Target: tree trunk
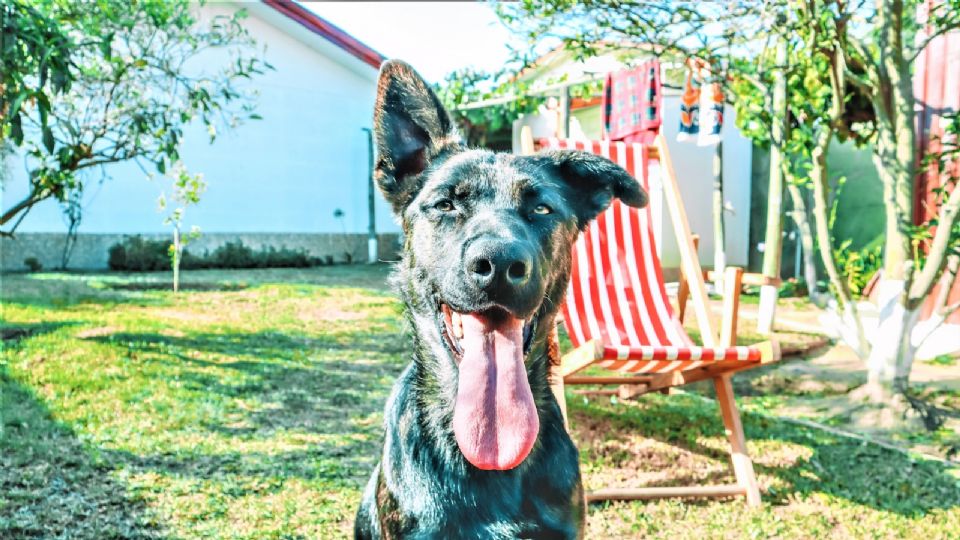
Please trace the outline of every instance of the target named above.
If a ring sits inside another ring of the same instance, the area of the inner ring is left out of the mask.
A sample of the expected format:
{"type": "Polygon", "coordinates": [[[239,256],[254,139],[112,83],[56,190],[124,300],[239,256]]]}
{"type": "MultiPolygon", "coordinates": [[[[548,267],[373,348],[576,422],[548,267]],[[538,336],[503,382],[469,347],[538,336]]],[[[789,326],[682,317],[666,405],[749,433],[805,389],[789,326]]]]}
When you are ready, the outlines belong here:
{"type": "Polygon", "coordinates": [[[723,276],[726,264],[724,218],[723,183],[722,148],[722,140],[716,144],[713,162],[714,185],[713,194],[714,243],[714,272],[715,278],[714,283],[718,292],[723,292],[723,276]]]}
{"type": "Polygon", "coordinates": [[[898,0],[877,0],[879,86],[873,100],[876,113],[878,138],[874,161],[882,182],[886,222],[883,273],[877,293],[879,316],[878,326],[868,360],[868,385],[875,399],[888,404],[894,395],[906,389],[915,351],[910,337],[919,317],[919,301],[912,301],[909,294],[915,272],[912,249],[913,203],[916,160],[914,99],[909,61],[904,56],[903,28],[904,4],[898,0]]]}
{"type": "Polygon", "coordinates": [[[867,363],[868,367],[868,394],[873,401],[880,403],[890,403],[894,395],[906,391],[916,350],[911,338],[914,329],[919,319],[920,308],[909,309],[904,303],[906,280],[885,279],[877,286],[877,300],[880,316],[867,363]]]}
{"type": "MultiPolygon", "coordinates": [[[[772,279],[779,279],[782,253],[782,232],[783,228],[782,205],[784,180],[783,175],[783,149],[786,139],[788,127],[787,119],[786,78],[782,67],[787,64],[787,40],[783,38],[777,43],[775,80],[773,86],[771,143],[770,152],[768,200],[762,272],[765,277],[772,279]]],[[[757,328],[760,334],[767,335],[772,331],[775,317],[778,288],[773,285],[761,286],[757,328]]]]}
{"type": "Polygon", "coordinates": [[[867,341],[861,320],[847,282],[840,273],[834,258],[831,234],[829,228],[829,205],[827,201],[827,154],[833,133],[829,126],[825,126],[818,138],[817,145],[811,153],[812,163],[810,178],[813,185],[814,202],[813,211],[816,234],[817,247],[829,279],[836,293],[840,306],[842,323],[852,332],[840,333],[843,337],[861,358],[869,356],[870,346],[867,341]]]}
{"type": "Polygon", "coordinates": [[[810,225],[804,195],[799,186],[791,182],[787,182],[786,186],[792,202],[793,208],[789,214],[799,229],[803,258],[803,276],[808,288],[810,300],[819,305],[821,301],[821,296],[817,291],[817,271],[814,253],[815,246],[813,232],[810,225]]]}
{"type": "Polygon", "coordinates": [[[180,225],[176,223],[173,234],[174,238],[172,259],[173,281],[173,289],[176,294],[179,290],[179,273],[182,248],[180,233],[180,225]]]}

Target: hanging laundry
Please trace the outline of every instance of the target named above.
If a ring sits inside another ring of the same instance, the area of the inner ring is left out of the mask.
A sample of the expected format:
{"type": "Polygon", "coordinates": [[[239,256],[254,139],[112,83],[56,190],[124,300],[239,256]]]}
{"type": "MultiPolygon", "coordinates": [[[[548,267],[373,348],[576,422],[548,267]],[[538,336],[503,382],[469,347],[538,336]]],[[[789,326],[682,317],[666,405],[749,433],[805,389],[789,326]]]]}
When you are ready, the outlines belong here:
{"type": "Polygon", "coordinates": [[[716,144],[720,142],[723,123],[724,107],[724,94],[720,82],[715,78],[701,93],[701,100],[699,108],[700,120],[699,119],[700,128],[698,142],[698,146],[707,146],[716,144]]]}
{"type": "Polygon", "coordinates": [[[681,95],[679,132],[677,138],[678,142],[685,142],[692,141],[699,135],[699,115],[701,91],[701,82],[699,78],[699,73],[688,62],[688,69],[683,92],[681,95]]]}
{"type": "Polygon", "coordinates": [[[610,74],[606,77],[602,106],[604,131],[607,139],[617,141],[651,143],[658,132],[661,124],[661,108],[662,96],[659,61],[655,59],[645,62],[634,68],[610,74]]]}

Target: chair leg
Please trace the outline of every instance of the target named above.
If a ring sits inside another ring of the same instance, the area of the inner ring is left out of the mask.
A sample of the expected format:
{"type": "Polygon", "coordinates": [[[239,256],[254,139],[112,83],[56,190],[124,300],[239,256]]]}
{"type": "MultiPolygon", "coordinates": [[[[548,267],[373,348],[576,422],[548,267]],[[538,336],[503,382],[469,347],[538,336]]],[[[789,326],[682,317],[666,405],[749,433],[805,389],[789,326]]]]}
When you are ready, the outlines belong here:
{"type": "Polygon", "coordinates": [[[713,379],[722,416],[727,435],[731,445],[731,457],[735,475],[737,482],[745,491],[747,505],[751,507],[761,506],[761,498],[752,463],[748,454],[742,424],[734,398],[730,375],[726,374],[713,379]]]}

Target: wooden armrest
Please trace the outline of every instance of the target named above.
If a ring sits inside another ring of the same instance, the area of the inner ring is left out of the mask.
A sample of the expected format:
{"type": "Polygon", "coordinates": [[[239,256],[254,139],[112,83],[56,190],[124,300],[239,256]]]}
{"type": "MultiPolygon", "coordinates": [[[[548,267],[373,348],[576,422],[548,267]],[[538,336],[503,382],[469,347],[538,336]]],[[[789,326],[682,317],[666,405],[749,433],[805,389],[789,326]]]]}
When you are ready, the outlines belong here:
{"type": "MultiPolygon", "coordinates": [[[[744,273],[741,281],[742,285],[760,286],[770,285],[779,287],[782,283],[781,278],[773,278],[755,273],[744,273]]],[[[717,272],[713,270],[706,270],[704,273],[704,279],[711,282],[716,281],[717,272]]]]}

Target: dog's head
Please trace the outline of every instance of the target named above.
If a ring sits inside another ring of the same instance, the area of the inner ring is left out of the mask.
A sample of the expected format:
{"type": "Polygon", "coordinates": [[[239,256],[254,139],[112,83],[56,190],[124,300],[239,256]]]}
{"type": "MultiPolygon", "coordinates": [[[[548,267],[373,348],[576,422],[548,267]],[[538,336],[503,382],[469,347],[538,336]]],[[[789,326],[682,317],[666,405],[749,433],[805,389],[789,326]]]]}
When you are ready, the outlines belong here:
{"type": "Polygon", "coordinates": [[[536,440],[539,422],[524,363],[535,336],[547,336],[569,280],[572,245],[580,231],[617,197],[629,205],[641,207],[647,200],[645,192],[626,171],[603,157],[576,151],[554,151],[526,157],[465,148],[446,110],[424,80],[408,64],[390,60],[381,69],[374,120],[378,156],[375,174],[376,182],[402,222],[406,240],[401,288],[421,333],[455,373],[453,429],[462,454],[479,469],[511,469],[524,460],[536,440]]]}

